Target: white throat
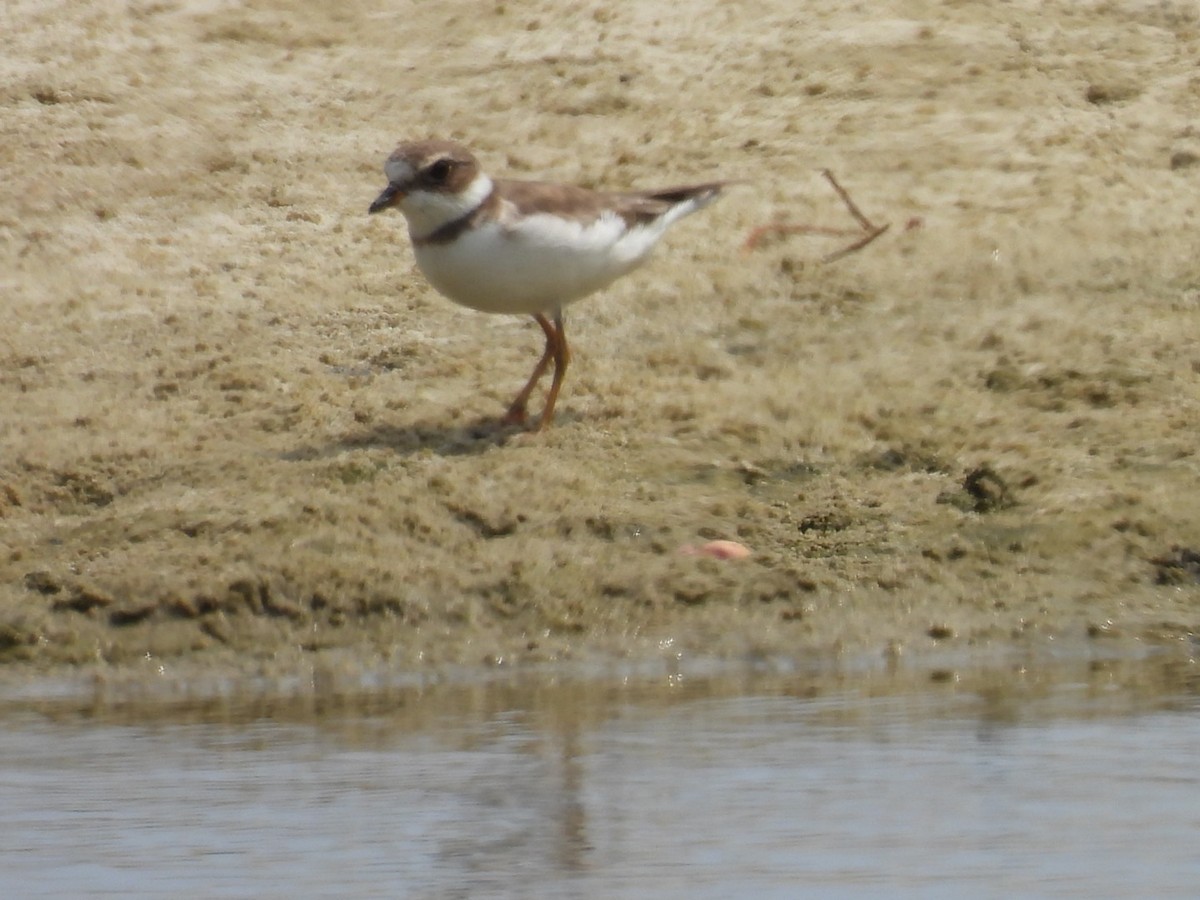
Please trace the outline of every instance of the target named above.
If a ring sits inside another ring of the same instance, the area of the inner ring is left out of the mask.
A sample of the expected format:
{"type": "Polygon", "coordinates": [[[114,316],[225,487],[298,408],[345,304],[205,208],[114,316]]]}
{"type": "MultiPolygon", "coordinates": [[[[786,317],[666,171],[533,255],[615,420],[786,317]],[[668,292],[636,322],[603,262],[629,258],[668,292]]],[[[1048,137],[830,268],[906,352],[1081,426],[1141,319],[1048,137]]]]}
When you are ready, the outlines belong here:
{"type": "Polygon", "coordinates": [[[493,181],[486,173],[478,172],[463,192],[451,193],[417,190],[406,195],[398,205],[407,221],[411,238],[417,240],[427,237],[442,227],[467,215],[480,206],[493,190],[493,181]]]}

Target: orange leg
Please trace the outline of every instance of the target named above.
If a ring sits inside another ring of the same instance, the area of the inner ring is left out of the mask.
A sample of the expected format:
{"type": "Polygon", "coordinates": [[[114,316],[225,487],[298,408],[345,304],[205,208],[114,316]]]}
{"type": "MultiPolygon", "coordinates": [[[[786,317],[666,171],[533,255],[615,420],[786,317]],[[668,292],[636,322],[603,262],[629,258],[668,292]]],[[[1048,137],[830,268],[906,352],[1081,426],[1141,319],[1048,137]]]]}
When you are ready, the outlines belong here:
{"type": "Polygon", "coordinates": [[[506,425],[523,425],[527,420],[527,406],[529,398],[547,369],[552,359],[557,362],[558,331],[543,314],[539,313],[533,316],[543,330],[546,340],[545,348],[542,356],[536,365],[529,379],[512,403],[502,421],[506,425]]]}
{"type": "MultiPolygon", "coordinates": [[[[554,322],[556,338],[554,342],[553,355],[555,367],[551,386],[547,396],[545,405],[537,427],[538,432],[544,430],[552,421],[556,402],[570,359],[570,352],[565,333],[561,310],[556,310],[554,316],[554,322]]],[[[545,331],[548,325],[542,319],[543,328],[545,331]]],[[[548,339],[548,351],[550,343],[548,339]]]]}

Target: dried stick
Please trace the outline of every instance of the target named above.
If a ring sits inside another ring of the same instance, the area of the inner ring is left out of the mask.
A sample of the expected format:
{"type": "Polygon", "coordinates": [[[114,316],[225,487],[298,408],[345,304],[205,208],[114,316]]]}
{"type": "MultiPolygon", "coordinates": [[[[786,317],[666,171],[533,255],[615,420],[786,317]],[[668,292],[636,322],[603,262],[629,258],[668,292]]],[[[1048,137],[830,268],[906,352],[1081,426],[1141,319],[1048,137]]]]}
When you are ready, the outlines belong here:
{"type": "Polygon", "coordinates": [[[776,223],[756,227],[751,231],[743,245],[743,252],[748,253],[754,250],[766,234],[774,233],[785,234],[817,234],[833,236],[857,236],[857,240],[842,248],[824,256],[821,262],[830,263],[864,248],[889,229],[890,222],[878,227],[866,217],[829,169],[822,169],[821,173],[830,183],[850,213],[860,225],[859,229],[832,228],[823,226],[776,223]]]}

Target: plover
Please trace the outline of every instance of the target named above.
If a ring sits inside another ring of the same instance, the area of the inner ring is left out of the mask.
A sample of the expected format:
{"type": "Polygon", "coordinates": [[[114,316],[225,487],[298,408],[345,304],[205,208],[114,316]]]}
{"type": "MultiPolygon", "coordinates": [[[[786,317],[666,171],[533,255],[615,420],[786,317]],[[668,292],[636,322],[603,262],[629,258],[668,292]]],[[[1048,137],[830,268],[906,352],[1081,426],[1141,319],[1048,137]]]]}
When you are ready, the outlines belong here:
{"type": "Polygon", "coordinates": [[[383,166],[389,183],[369,207],[372,214],[396,205],[406,218],[417,265],[434,288],[454,302],[483,312],[532,315],[545,334],[545,349],[528,380],[506,412],[504,424],[525,424],[529,397],[553,361],[554,375],[535,429],[542,430],[552,422],[556,400],[570,359],[561,310],[567,305],[601,289],[644,262],[660,238],[674,222],[714,201],[727,181],[656,190],[625,192],[600,192],[569,184],[491,179],[465,147],[446,139],[400,143],[383,166]]]}

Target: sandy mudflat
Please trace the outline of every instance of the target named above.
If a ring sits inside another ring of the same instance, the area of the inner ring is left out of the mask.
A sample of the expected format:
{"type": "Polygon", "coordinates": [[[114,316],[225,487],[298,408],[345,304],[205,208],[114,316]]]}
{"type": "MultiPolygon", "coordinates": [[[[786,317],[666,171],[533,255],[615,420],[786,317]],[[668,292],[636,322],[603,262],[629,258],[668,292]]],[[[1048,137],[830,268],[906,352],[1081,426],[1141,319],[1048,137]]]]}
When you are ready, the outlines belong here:
{"type": "Polygon", "coordinates": [[[130,2],[123,4],[8,0],[0,27],[0,655],[12,673],[89,665],[285,672],[327,657],[385,669],[608,656],[887,653],[1068,642],[1178,642],[1200,626],[1199,562],[1177,548],[1200,547],[1200,348],[1200,13],[1190,0],[821,3],[658,2],[130,2]],[[438,298],[415,271],[399,215],[367,217],[386,155],[398,139],[432,135],[465,140],[494,173],[628,189],[731,177],[747,183],[677,227],[648,267],[567,312],[575,356],[553,431],[532,437],[488,431],[537,358],[541,336],[532,321],[471,313],[438,298]],[[853,226],[819,169],[832,169],[868,215],[892,229],[864,251],[822,266],[836,238],[778,234],[743,254],[747,233],[766,222],[853,226]],[[742,541],[754,554],[740,563],[695,558],[679,548],[719,537],[742,541]]]}

